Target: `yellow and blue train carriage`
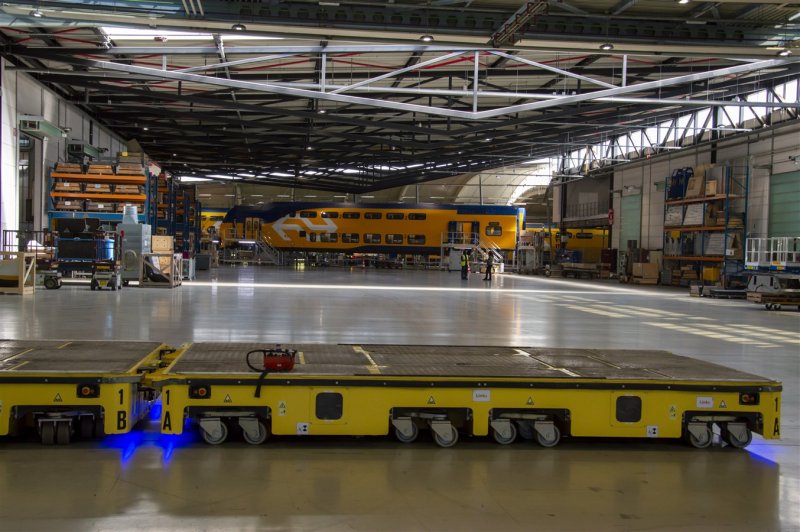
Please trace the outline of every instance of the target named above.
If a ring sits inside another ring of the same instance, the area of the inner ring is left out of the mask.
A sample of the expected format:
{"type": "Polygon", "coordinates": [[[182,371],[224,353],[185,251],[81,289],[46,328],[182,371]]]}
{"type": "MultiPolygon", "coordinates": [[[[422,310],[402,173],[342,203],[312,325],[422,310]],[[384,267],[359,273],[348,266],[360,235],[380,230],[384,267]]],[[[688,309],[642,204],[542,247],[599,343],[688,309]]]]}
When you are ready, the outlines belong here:
{"type": "Polygon", "coordinates": [[[238,206],[231,209],[224,218],[220,229],[223,247],[237,246],[239,242],[263,239],[279,250],[361,253],[400,253],[426,255],[439,254],[443,244],[466,244],[503,251],[513,251],[524,222],[524,209],[508,206],[470,205],[426,205],[315,203],[276,203],[260,206],[238,206]]]}

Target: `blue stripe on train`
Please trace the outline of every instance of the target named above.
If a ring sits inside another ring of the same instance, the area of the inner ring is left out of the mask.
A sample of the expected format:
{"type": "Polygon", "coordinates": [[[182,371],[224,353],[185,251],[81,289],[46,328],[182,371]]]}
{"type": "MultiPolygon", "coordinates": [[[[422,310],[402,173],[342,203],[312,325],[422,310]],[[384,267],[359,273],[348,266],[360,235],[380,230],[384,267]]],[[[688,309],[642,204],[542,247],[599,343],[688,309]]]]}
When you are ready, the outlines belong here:
{"type": "Polygon", "coordinates": [[[411,210],[420,211],[443,210],[452,210],[461,215],[517,215],[522,209],[511,206],[487,205],[434,205],[381,203],[367,204],[335,203],[284,202],[267,204],[260,206],[236,206],[230,209],[223,220],[227,223],[241,222],[250,217],[258,217],[267,223],[271,223],[285,216],[302,210],[323,209],[328,208],[362,210],[379,209],[383,210],[404,211],[411,210]]]}

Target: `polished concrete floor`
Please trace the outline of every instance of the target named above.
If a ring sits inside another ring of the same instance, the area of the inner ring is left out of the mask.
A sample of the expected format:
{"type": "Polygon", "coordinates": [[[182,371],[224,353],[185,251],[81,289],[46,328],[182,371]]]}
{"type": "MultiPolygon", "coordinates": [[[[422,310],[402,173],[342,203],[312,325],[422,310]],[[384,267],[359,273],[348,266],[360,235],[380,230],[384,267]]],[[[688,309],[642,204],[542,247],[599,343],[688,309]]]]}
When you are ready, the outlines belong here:
{"type": "Polygon", "coordinates": [[[747,302],[690,298],[684,290],[621,286],[616,283],[499,275],[490,286],[477,276],[462,282],[458,273],[327,269],[305,271],[251,267],[223,267],[173,290],[129,287],[119,292],[92,292],[86,284],[39,292],[34,297],[0,296],[0,338],[157,340],[175,344],[188,341],[348,342],[665,349],[784,381],[781,441],[755,440],[747,450],[693,449],[672,441],[566,440],[553,450],[522,443],[502,447],[481,439],[465,440],[452,449],[441,449],[425,439],[409,446],[389,439],[273,439],[258,448],[233,441],[217,448],[204,445],[193,434],[179,439],[160,437],[155,430],[141,430],[124,437],[49,449],[27,441],[0,440],[0,530],[245,530],[288,529],[321,530],[800,530],[800,311],[769,312],[747,302]]]}

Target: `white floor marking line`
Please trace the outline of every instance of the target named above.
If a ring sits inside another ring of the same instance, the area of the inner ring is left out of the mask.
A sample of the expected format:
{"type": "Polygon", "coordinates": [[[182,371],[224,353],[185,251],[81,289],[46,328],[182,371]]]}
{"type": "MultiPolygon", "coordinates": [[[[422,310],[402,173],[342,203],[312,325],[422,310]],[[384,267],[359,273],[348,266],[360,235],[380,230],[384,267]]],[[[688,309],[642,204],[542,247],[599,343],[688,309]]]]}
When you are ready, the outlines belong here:
{"type": "Polygon", "coordinates": [[[562,304],[561,306],[574,310],[599,315],[616,318],[627,318],[631,316],[623,314],[601,310],[597,310],[592,308],[587,307],[583,307],[575,305],[562,304]]]}
{"type": "Polygon", "coordinates": [[[722,332],[717,332],[695,329],[688,327],[671,323],[657,322],[646,322],[643,324],[671,330],[679,330],[684,333],[736,343],[761,347],[780,347],[775,344],[766,343],[761,340],[756,340],[722,332]]]}
{"type": "MultiPolygon", "coordinates": [[[[756,329],[744,327],[745,331],[740,331],[743,327],[733,324],[728,324],[727,327],[743,334],[773,342],[779,342],[800,345],[800,341],[797,337],[791,338],[786,338],[782,335],[776,334],[772,332],[766,332],[756,329]]],[[[712,327],[710,325],[702,324],[697,325],[706,328],[712,327]]]]}

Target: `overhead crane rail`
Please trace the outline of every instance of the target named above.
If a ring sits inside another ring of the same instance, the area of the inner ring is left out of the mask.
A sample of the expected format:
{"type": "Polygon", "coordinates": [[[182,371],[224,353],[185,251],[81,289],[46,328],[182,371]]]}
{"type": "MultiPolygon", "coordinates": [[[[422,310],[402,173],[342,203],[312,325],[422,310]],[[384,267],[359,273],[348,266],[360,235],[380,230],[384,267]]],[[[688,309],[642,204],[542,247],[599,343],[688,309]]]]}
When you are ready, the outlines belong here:
{"type": "Polygon", "coordinates": [[[76,435],[84,438],[129,432],[159,396],[162,406],[159,431],[166,435],[180,435],[187,426],[195,426],[208,444],[221,444],[235,433],[251,444],[263,443],[271,436],[394,436],[403,443],[413,442],[426,430],[438,446],[451,447],[464,437],[490,437],[499,444],[509,444],[519,439],[532,440],[547,448],[557,445],[564,437],[683,438],[698,449],[710,446],[717,439],[738,449],[749,445],[754,432],[768,439],[780,438],[780,382],[663,351],[511,347],[295,344],[279,346],[249,343],[194,343],[174,348],[153,342],[32,342],[0,340],[0,437],[35,429],[44,444],[67,443],[76,435]]]}

